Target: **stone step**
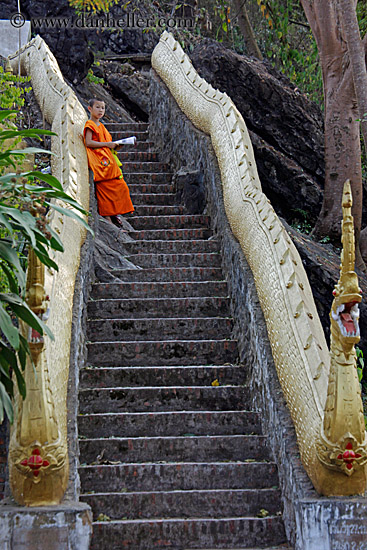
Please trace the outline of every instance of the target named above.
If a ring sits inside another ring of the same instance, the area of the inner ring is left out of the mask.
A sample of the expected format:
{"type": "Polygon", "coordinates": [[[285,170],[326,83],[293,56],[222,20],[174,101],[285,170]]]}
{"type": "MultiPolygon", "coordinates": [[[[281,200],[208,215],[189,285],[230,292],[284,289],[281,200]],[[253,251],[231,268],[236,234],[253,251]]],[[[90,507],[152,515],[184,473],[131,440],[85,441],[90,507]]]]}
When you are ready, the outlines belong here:
{"type": "Polygon", "coordinates": [[[110,271],[117,277],[125,281],[152,281],[160,282],[169,281],[196,281],[223,280],[223,274],[221,268],[211,267],[184,267],[180,268],[170,267],[164,267],[166,268],[136,269],[114,270],[110,271]]]}
{"type": "MultiPolygon", "coordinates": [[[[149,133],[145,130],[140,129],[142,128],[130,128],[132,129],[115,127],[111,130],[113,131],[109,130],[113,141],[118,141],[116,140],[124,139],[129,137],[136,136],[138,144],[142,141],[147,141],[149,138],[149,133]]],[[[122,145],[122,147],[126,147],[126,145],[122,145]]],[[[130,145],[130,147],[134,147],[134,145],[130,145]]]]}
{"type": "Polygon", "coordinates": [[[148,123],[137,122],[117,123],[109,122],[105,124],[105,126],[111,134],[115,131],[128,131],[132,132],[137,131],[144,131],[144,132],[148,131],[149,125],[148,123]]]}
{"type": "Polygon", "coordinates": [[[108,318],[112,319],[127,318],[135,319],[151,317],[154,318],[161,318],[163,311],[165,318],[186,316],[197,317],[230,317],[229,308],[230,302],[227,297],[201,297],[199,298],[171,298],[167,300],[163,298],[143,299],[115,299],[92,301],[88,302],[88,317],[95,319],[108,318]]]}
{"type": "Polygon", "coordinates": [[[232,365],[191,366],[178,366],[114,367],[86,367],[81,370],[80,388],[101,388],[154,386],[211,386],[213,382],[218,381],[219,385],[244,385],[246,373],[243,365],[232,365]]]}
{"type": "Polygon", "coordinates": [[[129,412],[129,413],[148,412],[189,411],[193,412],[202,411],[239,411],[248,410],[248,405],[250,401],[248,388],[243,386],[217,386],[165,387],[159,386],[145,387],[84,388],[80,390],[79,399],[79,406],[80,414],[97,414],[129,412]]]}
{"type": "Polygon", "coordinates": [[[133,184],[129,184],[130,195],[145,194],[169,194],[174,193],[174,184],[170,183],[162,184],[152,183],[154,184],[144,183],[138,183],[133,184]]]}
{"type": "Polygon", "coordinates": [[[184,282],[134,282],[112,283],[95,283],[92,287],[91,298],[94,300],[102,299],[137,298],[167,298],[212,296],[228,296],[227,282],[219,281],[196,282],[192,281],[188,282],[184,282]]]}
{"type": "Polygon", "coordinates": [[[158,185],[165,184],[170,184],[172,179],[172,174],[165,172],[158,173],[138,172],[128,173],[130,172],[123,172],[124,179],[126,183],[130,186],[130,184],[160,184],[158,185]]]}
{"type": "Polygon", "coordinates": [[[80,478],[84,493],[89,491],[104,492],[107,486],[112,492],[129,491],[152,491],[158,488],[163,491],[206,489],[232,489],[278,487],[277,467],[274,463],[250,461],[248,462],[232,462],[150,463],[140,464],[134,463],[119,465],[80,466],[79,471],[80,478]]]}
{"type": "Polygon", "coordinates": [[[93,463],[99,464],[115,462],[122,463],[156,461],[172,462],[213,461],[243,461],[251,459],[259,461],[270,460],[270,456],[267,448],[266,437],[254,435],[223,435],[219,436],[166,437],[115,438],[95,439],[80,439],[79,443],[80,449],[80,462],[93,465],[93,463]]]}
{"type": "Polygon", "coordinates": [[[160,162],[127,162],[126,160],[121,168],[124,175],[127,173],[159,173],[168,172],[169,168],[168,164],[160,162]]]}
{"type": "Polygon", "coordinates": [[[242,549],[257,546],[262,549],[267,545],[279,544],[287,540],[286,539],[282,518],[277,516],[271,516],[264,518],[251,517],[243,518],[228,518],[204,519],[182,518],[153,520],[125,520],[106,522],[93,522],[94,537],[92,541],[91,550],[101,550],[101,548],[111,550],[160,550],[182,550],[207,549],[211,548],[222,549],[242,549]]]}
{"type": "Polygon", "coordinates": [[[211,230],[206,228],[194,228],[192,229],[162,229],[152,230],[130,231],[129,236],[138,241],[156,240],[160,241],[165,240],[178,241],[193,240],[191,241],[204,240],[214,240],[213,234],[211,230]]]}
{"type": "Polygon", "coordinates": [[[172,193],[142,193],[138,192],[132,193],[130,189],[130,196],[132,201],[134,205],[148,205],[159,206],[157,205],[173,206],[177,204],[176,194],[172,193]]]}
{"type": "Polygon", "coordinates": [[[171,411],[167,412],[143,413],[109,413],[87,414],[80,415],[78,419],[79,433],[81,437],[93,438],[104,437],[130,437],[155,436],[216,435],[238,435],[242,434],[261,435],[261,428],[259,414],[249,411],[171,411]]]}
{"type": "Polygon", "coordinates": [[[186,267],[190,266],[203,267],[207,266],[216,267],[221,267],[221,257],[219,253],[203,253],[199,252],[197,253],[187,253],[147,254],[142,253],[136,254],[126,255],[125,258],[137,266],[144,268],[150,268],[166,266],[173,267],[186,267]]]}
{"type": "Polygon", "coordinates": [[[143,240],[132,242],[126,242],[124,245],[127,251],[132,254],[159,254],[163,253],[168,254],[182,254],[213,253],[219,253],[220,245],[219,240],[213,239],[211,240],[143,240]]]}
{"type": "Polygon", "coordinates": [[[237,360],[237,341],[233,340],[169,340],[167,341],[137,341],[115,342],[94,342],[87,344],[88,352],[88,363],[97,366],[125,366],[174,365],[210,364],[233,363],[237,360]]]}
{"type": "Polygon", "coordinates": [[[193,340],[221,338],[219,339],[230,338],[233,326],[233,319],[216,317],[212,318],[205,318],[162,318],[154,319],[150,318],[144,319],[127,319],[89,320],[87,330],[87,339],[91,341],[110,341],[147,340],[161,340],[163,335],[166,340],[188,339],[193,340]]]}
{"type": "MultiPolygon", "coordinates": [[[[123,145],[119,152],[133,152],[131,153],[138,152],[147,152],[160,153],[156,149],[155,144],[147,139],[146,141],[142,141],[138,139],[135,145],[131,144],[127,144],[123,145]]],[[[138,135],[132,133],[134,132],[130,132],[124,137],[129,137],[133,135],[138,135]]],[[[113,137],[114,140],[121,139],[117,137],[118,133],[116,133],[116,137],[113,137]]],[[[114,136],[114,132],[110,135],[114,136]]],[[[144,139],[146,137],[144,134],[144,139]]]]}
{"type": "Polygon", "coordinates": [[[134,149],[135,150],[124,151],[124,147],[117,152],[119,160],[124,164],[126,162],[159,162],[159,153],[156,151],[141,151],[134,149]]]}
{"type": "Polygon", "coordinates": [[[135,206],[136,213],[135,211],[135,216],[141,216],[145,217],[154,216],[181,216],[185,215],[186,211],[185,206],[181,205],[140,205],[135,206]]]}
{"type": "Polygon", "coordinates": [[[158,229],[172,229],[205,228],[210,227],[210,221],[209,216],[203,215],[190,215],[187,214],[179,216],[170,215],[160,216],[133,216],[129,217],[129,223],[133,226],[135,230],[158,229]]]}
{"type": "Polygon", "coordinates": [[[270,515],[275,515],[281,511],[279,489],[215,489],[211,490],[171,491],[106,493],[82,494],[80,499],[91,506],[95,520],[101,512],[113,519],[122,519],[123,515],[126,519],[191,517],[200,518],[215,518],[228,516],[235,517],[247,517],[256,516],[265,506],[270,515]]]}

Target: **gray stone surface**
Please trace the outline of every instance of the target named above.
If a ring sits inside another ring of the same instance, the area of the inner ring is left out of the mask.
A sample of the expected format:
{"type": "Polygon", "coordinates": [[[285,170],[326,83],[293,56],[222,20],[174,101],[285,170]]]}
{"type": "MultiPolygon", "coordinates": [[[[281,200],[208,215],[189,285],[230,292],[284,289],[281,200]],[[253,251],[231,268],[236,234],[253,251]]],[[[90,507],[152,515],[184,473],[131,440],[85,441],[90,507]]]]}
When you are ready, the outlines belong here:
{"type": "MultiPolygon", "coordinates": [[[[69,483],[65,497],[66,500],[78,501],[80,486],[78,473],[79,459],[79,452],[77,428],[79,377],[79,371],[85,365],[86,349],[86,313],[90,290],[93,279],[93,257],[95,245],[95,237],[89,232],[81,250],[80,266],[76,278],[74,294],[71,339],[69,375],[67,400],[68,414],[69,470],[69,483]]],[[[90,224],[93,231],[97,231],[97,209],[93,191],[93,174],[89,171],[90,193],[90,224]]]]}
{"type": "Polygon", "coordinates": [[[3,504],[0,505],[0,550],[28,550],[32,549],[43,550],[89,550],[92,528],[92,519],[90,507],[84,503],[69,502],[58,506],[54,506],[29,508],[3,504]]]}
{"type": "Polygon", "coordinates": [[[223,266],[228,282],[232,304],[232,312],[235,322],[234,336],[238,341],[240,357],[245,366],[253,404],[261,414],[263,427],[268,436],[275,460],[278,465],[283,504],[283,517],[288,538],[298,550],[333,550],[346,547],[352,528],[342,530],[345,519],[357,525],[354,529],[365,529],[367,503],[365,498],[341,498],[327,499],[317,495],[301,463],[294,428],[282,394],[271,352],[264,319],[258,300],[252,275],[240,246],[232,234],[224,210],[219,168],[208,136],[196,129],[180,110],[165,86],[152,70],[150,87],[151,99],[150,139],[154,141],[163,158],[167,158],[174,170],[178,171],[182,168],[203,172],[207,199],[206,213],[211,216],[213,228],[221,242],[223,266]]]}

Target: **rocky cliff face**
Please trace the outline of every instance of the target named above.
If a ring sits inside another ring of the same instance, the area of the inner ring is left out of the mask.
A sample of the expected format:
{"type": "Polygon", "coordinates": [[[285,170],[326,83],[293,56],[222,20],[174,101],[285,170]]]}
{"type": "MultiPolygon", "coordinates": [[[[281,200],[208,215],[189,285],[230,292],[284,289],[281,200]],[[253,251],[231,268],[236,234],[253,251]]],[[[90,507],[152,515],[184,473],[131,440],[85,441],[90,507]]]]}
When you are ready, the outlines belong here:
{"type": "Polygon", "coordinates": [[[193,51],[191,58],[194,66],[201,76],[217,88],[230,96],[241,113],[250,132],[261,182],[264,190],[278,213],[289,221],[299,209],[307,211],[311,222],[315,221],[321,206],[324,174],[323,123],[323,116],[317,105],[311,102],[292,85],[289,80],[275,70],[268,64],[249,57],[241,56],[214,41],[205,40],[193,51]]]}
{"type": "MultiPolygon", "coordinates": [[[[50,0],[46,2],[40,2],[36,0],[21,0],[21,11],[27,20],[42,18],[58,18],[66,22],[50,29],[50,24],[38,28],[33,24],[31,33],[38,34],[46,41],[55,56],[65,77],[73,84],[79,84],[85,77],[94,60],[93,52],[99,51],[105,54],[128,54],[140,52],[151,52],[155,46],[163,29],[155,30],[154,25],[147,27],[149,20],[153,21],[151,16],[157,12],[157,8],[153,6],[149,8],[135,0],[128,1],[126,11],[119,5],[113,6],[108,15],[102,14],[95,16],[88,14],[79,16],[66,0],[50,0]],[[118,22],[123,20],[127,23],[120,28],[118,22]],[[142,21],[142,27],[138,27],[138,16],[142,21]]],[[[17,10],[17,4],[15,0],[3,0],[0,7],[0,19],[9,19],[17,10]]]]}

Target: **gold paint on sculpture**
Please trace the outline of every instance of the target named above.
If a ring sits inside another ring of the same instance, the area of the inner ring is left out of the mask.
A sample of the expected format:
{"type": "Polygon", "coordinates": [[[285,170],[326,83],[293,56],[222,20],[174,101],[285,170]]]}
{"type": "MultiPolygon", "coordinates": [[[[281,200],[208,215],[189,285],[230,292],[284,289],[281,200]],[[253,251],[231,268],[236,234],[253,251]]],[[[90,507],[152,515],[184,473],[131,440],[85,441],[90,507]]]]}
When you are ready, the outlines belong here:
{"type": "MultiPolygon", "coordinates": [[[[68,483],[67,430],[67,393],[69,370],[73,301],[75,281],[80,261],[80,250],[86,235],[85,229],[73,220],[53,212],[49,222],[53,231],[60,235],[64,248],[64,253],[52,251],[52,257],[59,266],[59,270],[44,269],[35,258],[30,258],[27,298],[31,308],[40,316],[48,315],[47,326],[54,335],[54,341],[26,328],[23,334],[28,338],[36,373],[32,365],[27,363],[25,374],[27,389],[27,396],[23,403],[18,395],[15,419],[11,429],[9,460],[10,486],[17,503],[31,506],[57,504],[62,500],[68,483]],[[47,301],[51,306],[47,312],[47,301]]],[[[20,61],[22,74],[30,76],[32,88],[43,115],[56,135],[51,137],[51,148],[54,154],[51,159],[52,174],[58,178],[64,190],[82,205],[85,210],[89,211],[89,173],[84,143],[76,137],[82,133],[87,116],[84,109],[71,89],[65,82],[55,58],[42,38],[38,36],[9,58],[14,70],[20,61]]]]}
{"type": "MultiPolygon", "coordinates": [[[[56,415],[47,362],[44,351],[45,347],[44,337],[33,329],[22,324],[23,335],[27,338],[34,366],[27,360],[25,372],[25,381],[27,389],[27,396],[25,401],[17,394],[17,409],[16,428],[12,434],[9,453],[9,467],[10,481],[14,498],[19,504],[33,506],[56,504],[60,503],[66,489],[68,477],[67,445],[61,436],[56,415]]],[[[29,254],[29,262],[27,274],[27,281],[26,300],[31,310],[43,320],[47,319],[48,302],[44,287],[44,272],[45,268],[32,250],[29,254]]]]}
{"type": "Polygon", "coordinates": [[[344,186],[342,206],[343,210],[342,233],[343,250],[341,255],[340,278],[333,292],[334,298],[330,315],[331,322],[330,373],[323,425],[321,429],[320,439],[317,443],[317,455],[322,465],[334,472],[342,472],[347,478],[322,475],[322,484],[327,495],[353,494],[363,492],[366,481],[367,443],[361,394],[357,371],[355,345],[360,341],[359,318],[359,310],[358,305],[362,299],[357,276],[354,270],[355,256],[354,227],[351,212],[352,202],[351,187],[348,179],[344,186]]]}

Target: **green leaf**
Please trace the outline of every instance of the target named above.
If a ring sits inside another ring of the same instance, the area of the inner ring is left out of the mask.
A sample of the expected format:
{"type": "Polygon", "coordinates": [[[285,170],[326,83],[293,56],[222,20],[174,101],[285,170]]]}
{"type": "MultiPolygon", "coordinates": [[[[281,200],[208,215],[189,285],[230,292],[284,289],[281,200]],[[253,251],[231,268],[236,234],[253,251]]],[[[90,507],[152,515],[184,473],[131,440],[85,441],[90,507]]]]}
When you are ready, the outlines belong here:
{"type": "Polygon", "coordinates": [[[14,219],[19,225],[22,232],[28,235],[32,245],[32,247],[36,247],[36,241],[34,231],[36,228],[35,219],[29,212],[25,211],[21,211],[15,208],[9,207],[5,207],[0,204],[0,213],[6,214],[10,217],[14,219]]]}
{"type": "Polygon", "coordinates": [[[29,348],[27,339],[21,334],[20,335],[20,348],[18,354],[18,356],[21,368],[24,372],[25,369],[27,356],[30,356],[31,361],[32,359],[29,348]]]}
{"type": "Polygon", "coordinates": [[[61,184],[58,179],[50,174],[45,174],[40,171],[32,171],[24,173],[23,172],[23,177],[30,177],[34,178],[35,177],[41,180],[42,181],[44,181],[53,187],[61,191],[63,191],[62,185],[61,184]]]}
{"type": "Polygon", "coordinates": [[[33,249],[36,255],[40,260],[43,264],[50,268],[54,269],[58,272],[58,266],[54,260],[52,260],[47,251],[38,241],[37,246],[38,247],[33,249]]]}
{"type": "Polygon", "coordinates": [[[5,216],[1,213],[0,214],[0,225],[3,225],[9,232],[11,238],[14,243],[14,239],[12,233],[13,233],[13,229],[10,223],[5,216]]]}
{"type": "Polygon", "coordinates": [[[16,315],[24,321],[30,326],[41,334],[44,334],[44,331],[53,341],[54,339],[53,333],[47,326],[29,307],[20,297],[14,294],[8,293],[0,293],[0,300],[1,300],[9,304],[9,305],[13,310],[16,315]]]}
{"type": "Polygon", "coordinates": [[[10,269],[6,263],[2,262],[0,265],[1,268],[4,272],[7,278],[9,286],[11,292],[16,293],[18,293],[18,285],[16,281],[14,271],[10,269]]]}
{"type": "Polygon", "coordinates": [[[52,207],[57,211],[71,218],[76,220],[80,223],[89,231],[94,235],[93,231],[85,220],[79,216],[72,210],[67,209],[60,207],[59,206],[55,204],[51,204],[52,207]]]}
{"type": "Polygon", "coordinates": [[[3,410],[5,410],[11,424],[13,423],[14,417],[13,408],[11,400],[2,382],[0,382],[0,424],[2,423],[4,419],[4,415],[3,410]]]}
{"type": "Polygon", "coordinates": [[[16,377],[18,390],[22,398],[25,399],[26,395],[26,387],[25,380],[18,366],[18,363],[14,368],[14,372],[16,377]]]}
{"type": "Polygon", "coordinates": [[[0,323],[1,329],[7,339],[9,343],[14,349],[18,350],[20,344],[19,339],[19,335],[18,330],[12,323],[10,315],[6,312],[4,308],[0,304],[0,323]]]}
{"type": "Polygon", "coordinates": [[[16,114],[19,112],[16,110],[0,110],[0,123],[11,115],[16,114]]]}
{"type": "Polygon", "coordinates": [[[39,129],[24,129],[22,130],[4,130],[0,131],[0,139],[1,141],[15,137],[31,137],[40,138],[41,135],[58,135],[51,131],[39,129]]]}
{"type": "Polygon", "coordinates": [[[14,249],[3,240],[0,240],[0,256],[3,260],[9,264],[13,265],[17,270],[15,274],[22,292],[25,286],[26,278],[25,273],[21,266],[18,256],[15,249],[14,249]]]}
{"type": "Polygon", "coordinates": [[[26,148],[17,150],[13,149],[10,150],[10,154],[35,154],[39,153],[55,155],[53,152],[42,148],[32,147],[28,147],[26,148]]]}

